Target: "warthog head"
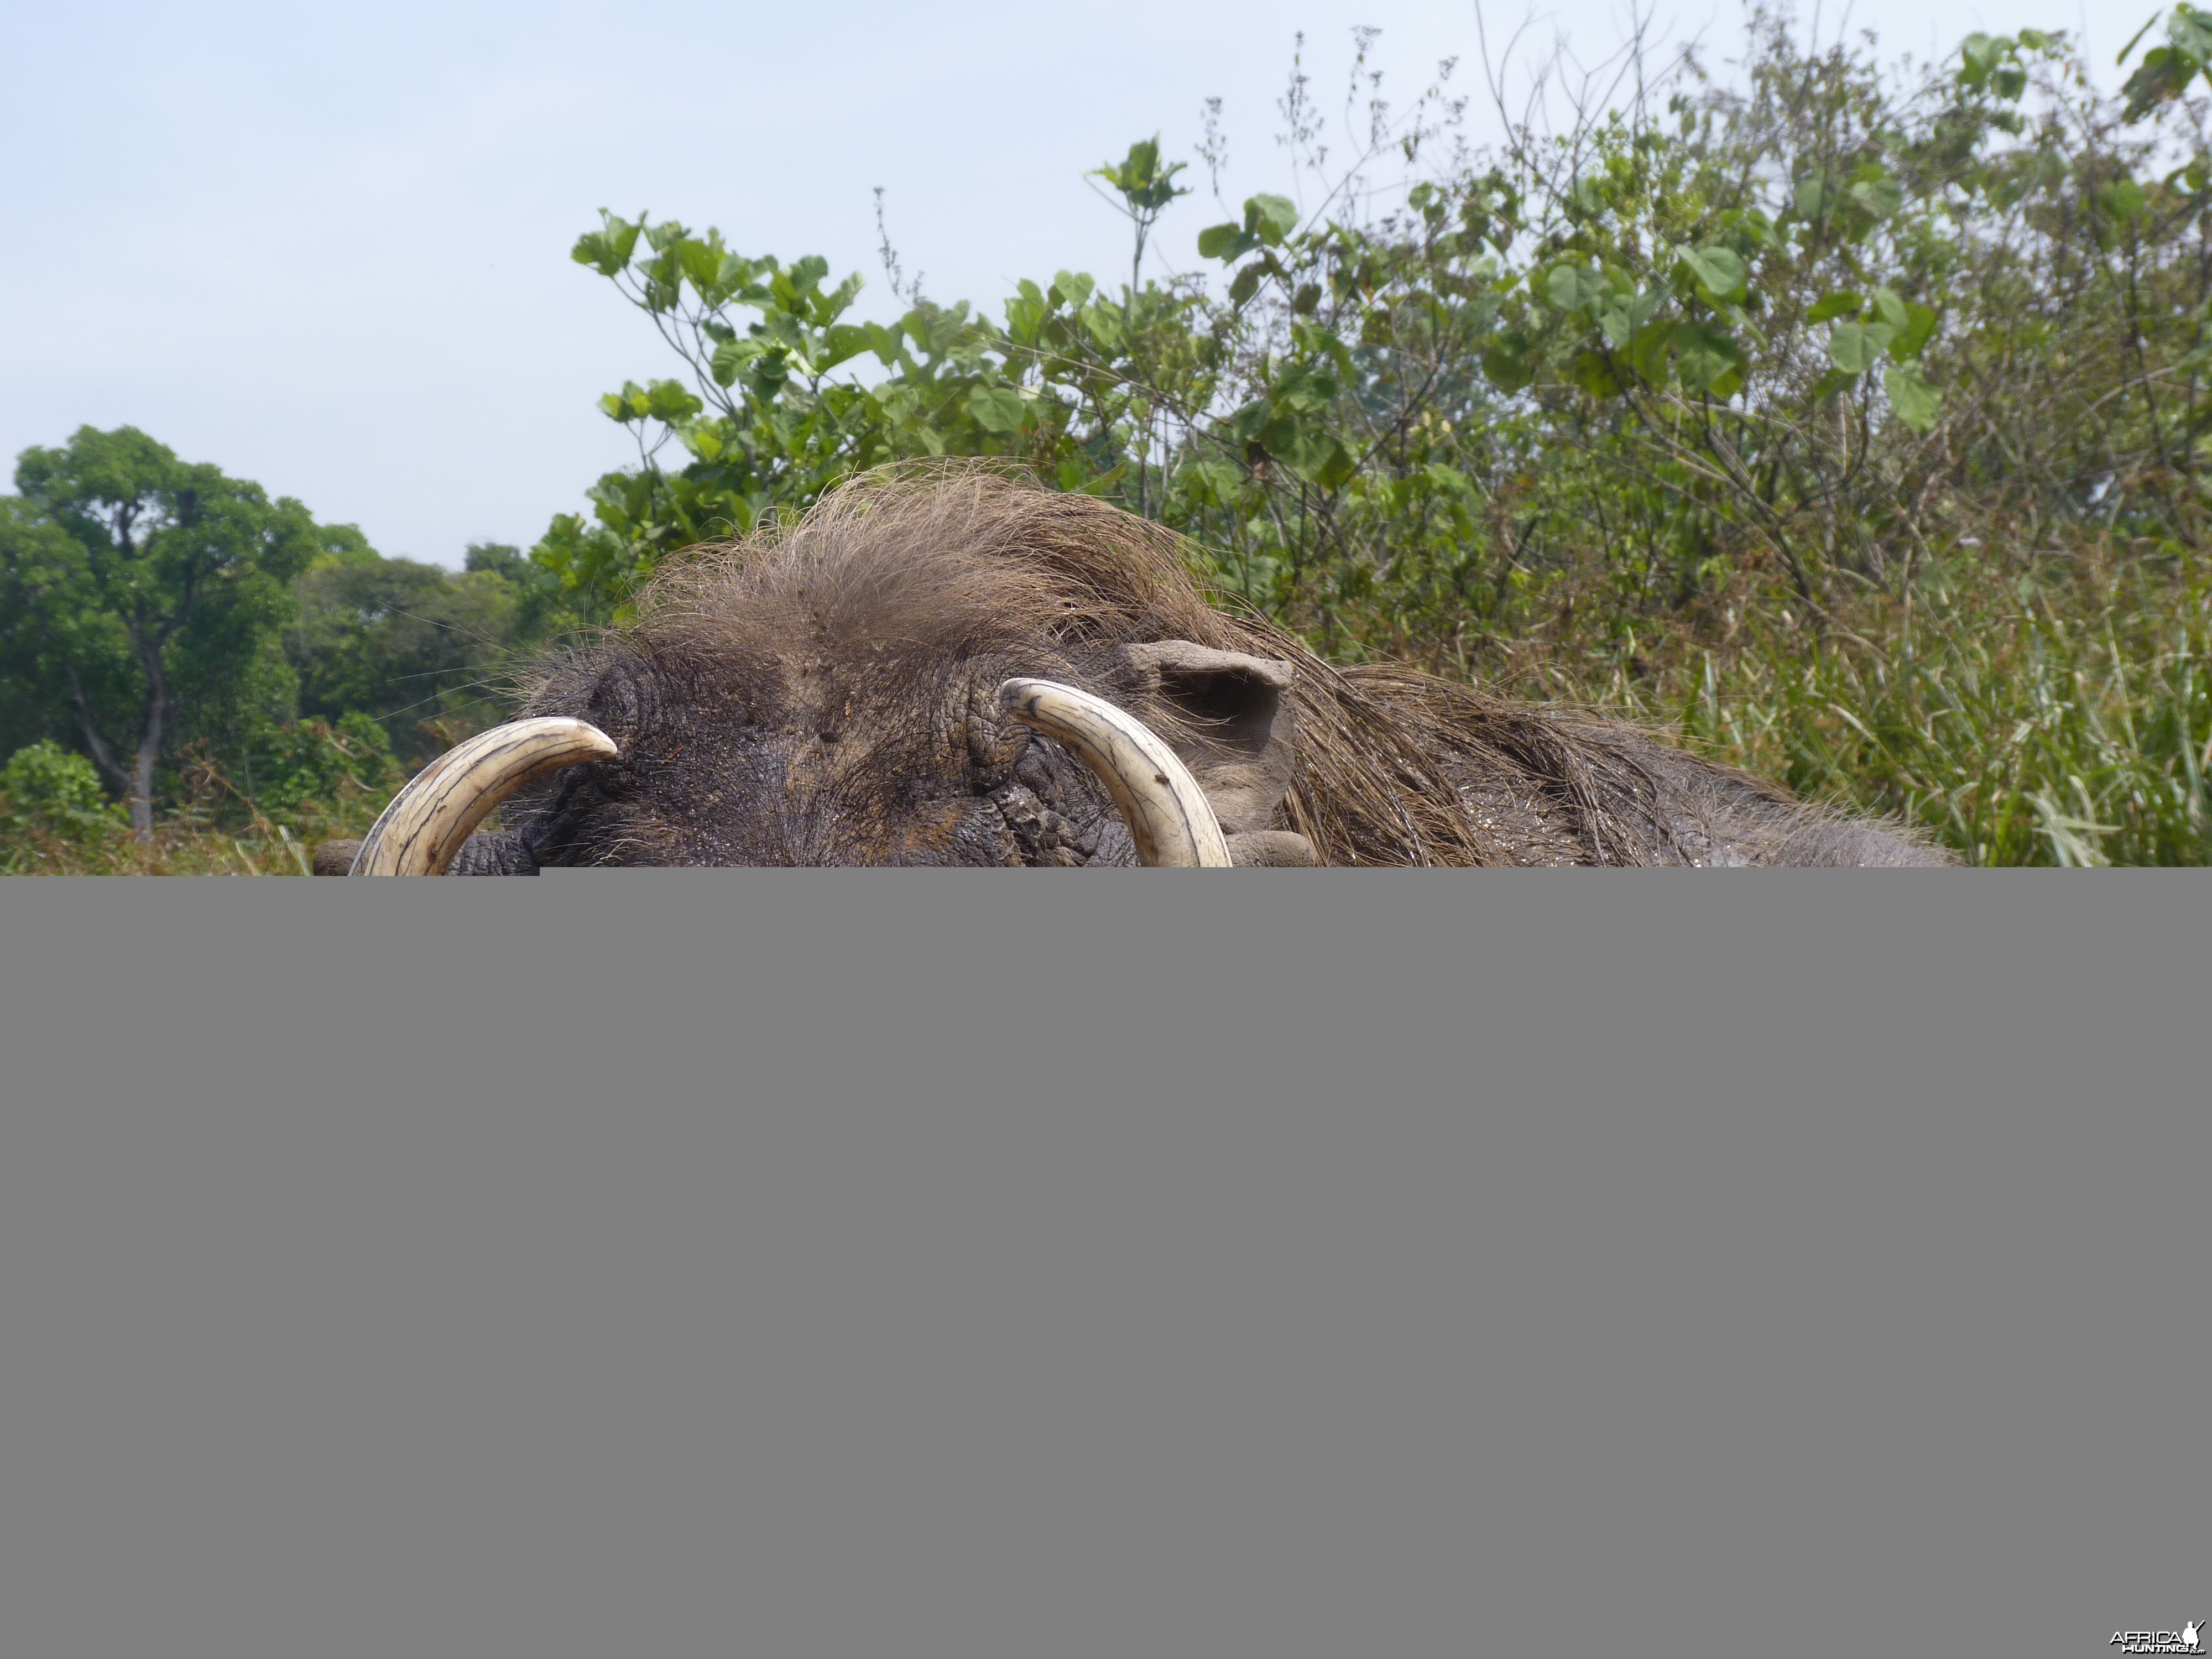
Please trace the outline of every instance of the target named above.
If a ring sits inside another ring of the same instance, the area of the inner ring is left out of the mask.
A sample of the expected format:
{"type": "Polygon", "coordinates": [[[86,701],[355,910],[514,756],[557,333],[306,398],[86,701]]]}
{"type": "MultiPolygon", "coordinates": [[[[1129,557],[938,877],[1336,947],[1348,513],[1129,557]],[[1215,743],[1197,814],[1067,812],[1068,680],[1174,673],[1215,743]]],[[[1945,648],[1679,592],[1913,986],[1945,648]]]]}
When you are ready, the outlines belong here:
{"type": "Polygon", "coordinates": [[[672,558],[641,596],[639,619],[550,665],[515,720],[450,750],[412,781],[361,845],[330,843],[318,867],[362,873],[530,873],[547,866],[1670,863],[1917,863],[1942,860],[1895,832],[1814,811],[1758,781],[1705,764],[1632,729],[1511,702],[1398,667],[1333,668],[1280,629],[1209,605],[1176,538],[1159,526],[1087,497],[1052,493],[986,471],[945,468],[864,477],[787,528],[672,558]],[[505,830],[471,834],[502,802],[505,830]]]}

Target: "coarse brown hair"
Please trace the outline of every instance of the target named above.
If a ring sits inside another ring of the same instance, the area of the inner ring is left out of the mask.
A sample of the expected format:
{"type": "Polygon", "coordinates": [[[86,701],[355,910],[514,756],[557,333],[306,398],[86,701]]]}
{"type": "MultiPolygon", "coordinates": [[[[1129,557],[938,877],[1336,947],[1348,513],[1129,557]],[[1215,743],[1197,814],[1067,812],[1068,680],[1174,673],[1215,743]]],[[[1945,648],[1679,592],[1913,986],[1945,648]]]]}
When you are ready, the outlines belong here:
{"type": "MultiPolygon", "coordinates": [[[[832,662],[869,653],[884,663],[945,663],[996,654],[1059,660],[1121,643],[1172,640],[1285,662],[1294,669],[1295,755],[1282,816],[1328,864],[1405,866],[1545,862],[1673,863],[1651,760],[1661,748],[1644,734],[1578,713],[1514,701],[1395,665],[1334,666],[1291,633],[1206,585],[1195,552],[1174,532],[1098,499],[1048,489],[1003,465],[944,461],[886,467],[848,480],[799,518],[740,538],[701,544],[667,560],[638,595],[638,622],[599,648],[550,672],[532,704],[569,702],[581,675],[599,672],[611,646],[668,665],[817,657],[832,662]]],[[[1741,782],[1786,811],[1789,796],[1747,778],[1741,782]]]]}

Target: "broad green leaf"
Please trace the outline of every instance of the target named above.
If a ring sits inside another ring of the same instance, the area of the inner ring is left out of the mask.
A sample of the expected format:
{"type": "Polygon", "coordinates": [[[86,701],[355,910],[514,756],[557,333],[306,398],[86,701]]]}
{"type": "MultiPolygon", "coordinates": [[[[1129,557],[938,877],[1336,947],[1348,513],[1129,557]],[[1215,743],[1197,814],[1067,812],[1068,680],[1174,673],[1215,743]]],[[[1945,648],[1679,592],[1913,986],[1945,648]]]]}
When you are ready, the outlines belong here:
{"type": "Polygon", "coordinates": [[[1967,35],[1960,48],[1962,62],[1958,78],[1960,84],[1971,89],[1978,89],[1985,84],[1992,70],[2014,45],[2011,40],[1977,32],[1967,35]]]}
{"type": "Polygon", "coordinates": [[[571,258],[575,262],[593,268],[602,276],[611,276],[622,269],[622,263],[610,258],[606,247],[606,239],[601,232],[589,232],[580,235],[572,248],[571,258]]]}
{"type": "Polygon", "coordinates": [[[711,284],[719,293],[733,293],[751,283],[758,272],[757,263],[731,252],[724,256],[711,284]]]}
{"type": "Polygon", "coordinates": [[[872,325],[838,323],[831,325],[823,334],[822,345],[813,360],[817,371],[826,371],[870,349],[873,342],[872,325]]]}
{"type": "Polygon", "coordinates": [[[866,331],[868,349],[872,350],[882,364],[888,368],[897,362],[902,349],[902,331],[898,325],[886,325],[872,323],[857,325],[866,331]]]}
{"type": "Polygon", "coordinates": [[[1231,439],[1237,443],[1247,443],[1258,440],[1272,416],[1270,406],[1265,400],[1256,400],[1242,406],[1231,414],[1226,423],[1226,430],[1231,439]]]}
{"type": "Polygon", "coordinates": [[[1810,400],[1816,406],[1826,404],[1838,393],[1857,384],[1858,376],[1832,368],[1822,374],[1813,389],[1810,400]]]}
{"type": "Polygon", "coordinates": [[[788,312],[769,312],[752,331],[764,341],[793,352],[805,353],[810,343],[807,332],[799,319],[788,312]]]}
{"type": "Polygon", "coordinates": [[[1885,324],[1839,323],[1832,332],[1827,348],[1831,363],[1845,374],[1856,374],[1874,367],[1887,349],[1895,332],[1885,324]]]}
{"type": "Polygon", "coordinates": [[[677,252],[683,271],[696,289],[705,291],[714,289],[725,257],[707,242],[688,239],[678,246],[677,252]]]}
{"type": "Polygon", "coordinates": [[[1341,440],[1318,422],[1280,418],[1269,422],[1260,437],[1264,447],[1297,477],[1325,489],[1337,488],[1350,476],[1355,463],[1341,440]]]}
{"type": "Polygon", "coordinates": [[[1158,136],[1132,144],[1122,164],[1106,163],[1089,175],[1102,178],[1123,196],[1132,211],[1152,215],[1189,191],[1171,183],[1186,164],[1178,162],[1161,167],[1158,136]]]}
{"type": "Polygon", "coordinates": [[[1332,490],[1340,488],[1352,476],[1357,465],[1357,459],[1348,447],[1340,439],[1332,435],[1328,441],[1328,452],[1310,474],[1311,480],[1323,489],[1332,490]]]}
{"type": "Polygon", "coordinates": [[[1052,289],[1060,301],[1072,309],[1079,309],[1088,301],[1096,286],[1094,278],[1087,275],[1063,270],[1056,273],[1052,289]]]}
{"type": "Polygon", "coordinates": [[[1717,301],[1733,298],[1744,291],[1747,275],[1742,261],[1731,249],[1714,246],[1694,250],[1685,250],[1680,253],[1679,262],[1711,298],[1717,301]]]}
{"type": "Polygon", "coordinates": [[[970,414],[985,430],[1006,434],[1020,430],[1024,418],[1024,399],[1011,386],[977,386],[970,390],[967,401],[970,414]]]}
{"type": "Polygon", "coordinates": [[[1553,269],[1547,281],[1547,292],[1553,306],[1570,312],[1592,306],[1607,296],[1609,288],[1602,272],[1587,266],[1563,264],[1553,269]]]}
{"type": "Polygon", "coordinates": [[[1344,342],[1325,327],[1304,318],[1297,318],[1291,324],[1291,339],[1296,349],[1309,358],[1330,360],[1349,372],[1351,362],[1349,352],[1344,342]]]}
{"type": "Polygon", "coordinates": [[[1632,338],[1646,330],[1646,326],[1669,297],[1664,289],[1656,289],[1613,301],[1603,309],[1598,319],[1609,343],[1618,349],[1628,347],[1632,338]]]}
{"type": "Polygon", "coordinates": [[[591,265],[602,276],[613,276],[629,263],[644,216],[636,222],[627,222],[602,210],[603,229],[580,236],[571,254],[577,263],[591,265]]]}
{"type": "Polygon", "coordinates": [[[1273,194],[1260,194],[1249,198],[1245,204],[1245,228],[1255,232],[1269,246],[1279,246],[1295,228],[1299,216],[1297,206],[1290,198],[1273,194]]]}
{"type": "Polygon", "coordinates": [[[1199,234],[1197,245],[1200,257],[1233,262],[1260,244],[1260,239],[1255,234],[1231,223],[1223,223],[1204,228],[1199,234]]]}
{"type": "Polygon", "coordinates": [[[726,387],[732,385],[746,366],[759,356],[763,349],[759,341],[750,338],[732,338],[718,346],[710,361],[711,374],[717,383],[726,387]]]}
{"type": "Polygon", "coordinates": [[[1837,318],[1854,316],[1862,310],[1865,302],[1859,294],[1850,292],[1841,292],[1826,296],[1814,306],[1808,313],[1808,321],[1814,325],[1832,320],[1837,318]]]}
{"type": "Polygon", "coordinates": [[[2179,52],[2194,61],[2200,69],[2212,64],[2212,16],[2185,3],[2176,7],[2168,18],[2167,27],[2169,39],[2179,52]]]}
{"type": "Polygon", "coordinates": [[[1098,343],[1110,351],[1119,348],[1122,335],[1123,319],[1118,309],[1095,301],[1082,308],[1079,317],[1085,327],[1098,343]]]}
{"type": "Polygon", "coordinates": [[[1200,460],[1187,465],[1184,475],[1194,489],[1219,505],[1226,505],[1237,497],[1243,482],[1239,470],[1224,462],[1217,460],[1200,460]]]}
{"type": "Polygon", "coordinates": [[[1915,431],[1925,433],[1933,428],[1939,415],[1942,393],[1926,380],[1917,362],[1886,368],[1883,376],[1884,390],[1897,416],[1915,431]]]}
{"type": "Polygon", "coordinates": [[[1853,183],[1849,192],[1855,201],[1877,219],[1887,217],[1899,210],[1903,202],[1903,188],[1895,179],[1884,176],[1853,183]]]}
{"type": "Polygon", "coordinates": [[[1612,368],[1602,355],[1594,350],[1584,350],[1577,355],[1569,367],[1569,379],[1595,398],[1604,400],[1619,395],[1621,386],[1612,368]]]}
{"type": "Polygon", "coordinates": [[[1932,308],[1917,302],[1907,301],[1904,307],[1906,316],[1905,325],[1887,349],[1893,361],[1901,363],[1918,356],[1936,331],[1939,321],[1938,313],[1932,308]]]}
{"type": "Polygon", "coordinates": [[[1676,370],[1686,392],[1726,399],[1742,384],[1745,356],[1741,346],[1728,335],[1700,325],[1682,322],[1673,330],[1676,370]]]}
{"type": "Polygon", "coordinates": [[[749,381],[757,392],[765,398],[773,399],[788,380],[789,372],[787,354],[782,349],[764,351],[752,364],[749,381]]]}
{"type": "Polygon", "coordinates": [[[1256,262],[1239,269],[1231,285],[1229,295],[1232,304],[1240,307],[1247,303],[1255,295],[1264,274],[1263,267],[1256,262]]]}
{"type": "Polygon", "coordinates": [[[1901,331],[1906,328],[1909,321],[1905,301],[1887,285],[1875,287],[1871,296],[1873,307],[1880,319],[1894,330],[1901,331]]]}
{"type": "Polygon", "coordinates": [[[1334,377],[1302,365],[1289,368],[1278,379],[1273,397],[1276,404],[1304,413],[1320,412],[1328,407],[1337,398],[1340,386],[1334,377]]]}
{"type": "Polygon", "coordinates": [[[1675,332],[1670,325],[1661,323],[1647,325],[1637,331],[1628,343],[1628,358],[1639,377],[1656,390],[1665,387],[1672,371],[1671,350],[1675,332]]]}
{"type": "Polygon", "coordinates": [[[826,325],[834,321],[846,311],[865,286],[865,280],[859,272],[849,274],[834,290],[815,293],[809,301],[809,313],[817,325],[826,325]]]}
{"type": "Polygon", "coordinates": [[[703,406],[700,399],[678,381],[660,379],[651,383],[647,392],[647,412],[655,418],[673,423],[698,414],[703,406]]]}
{"type": "Polygon", "coordinates": [[[1485,377],[1501,392],[1513,393],[1526,389],[1534,377],[1526,343],[1516,336],[1502,335],[1496,337],[1482,353],[1481,364],[1485,377]]]}
{"type": "Polygon", "coordinates": [[[1025,346],[1036,346],[1040,337],[1040,331],[1046,313],[1041,297],[1033,299],[1027,295],[1020,295],[1004,301],[1007,332],[1017,343],[1025,346]]]}
{"type": "MultiPolygon", "coordinates": [[[[1081,493],[1096,497],[1102,497],[1111,494],[1127,474],[1129,463],[1124,459],[1105,472],[1094,476],[1073,487],[1081,493]]],[[[1062,489],[1070,489],[1069,485],[1063,483],[1062,489]]]]}
{"type": "Polygon", "coordinates": [[[2181,97],[2203,65],[2191,56],[2171,46],[2159,46],[2146,53],[2140,66],[2122,86],[2127,100],[2125,118],[2136,121],[2163,102],[2181,97]]]}
{"type": "Polygon", "coordinates": [[[1808,222],[1816,222],[1822,216],[1829,200],[1829,194],[1825,181],[1818,176],[1809,176],[1797,182],[1793,193],[1793,208],[1797,217],[1808,222]]]}

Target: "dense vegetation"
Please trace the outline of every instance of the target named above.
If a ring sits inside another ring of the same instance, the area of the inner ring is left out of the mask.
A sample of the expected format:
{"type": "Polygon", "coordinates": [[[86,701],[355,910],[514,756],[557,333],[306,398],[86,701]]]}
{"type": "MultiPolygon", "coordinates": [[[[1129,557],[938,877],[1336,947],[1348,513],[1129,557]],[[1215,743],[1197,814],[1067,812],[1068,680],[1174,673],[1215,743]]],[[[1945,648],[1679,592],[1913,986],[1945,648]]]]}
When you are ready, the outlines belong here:
{"type": "MultiPolygon", "coordinates": [[[[2101,95],[2062,34],[1974,35],[1943,64],[1884,64],[1869,42],[1807,50],[1786,19],[1756,17],[1751,59],[1724,79],[1626,54],[1606,79],[1547,85],[1495,150],[1469,147],[1453,66],[1401,111],[1362,54],[1340,112],[1293,69],[1279,149],[1285,190],[1195,215],[1194,170],[1142,143],[1093,176],[1133,229],[1127,276],[1024,282],[993,317],[906,287],[887,236],[884,273],[909,308],[889,325],[851,319],[860,276],[730,248],[718,232],[606,216],[574,255],[646,315],[673,360],[601,402],[639,437],[639,465],[606,477],[529,552],[477,548],[460,575],[401,562],[126,433],[27,453],[0,526],[8,622],[0,750],[30,744],[0,781],[17,866],[169,860],[295,864],[285,845],[369,811],[405,763],[495,714],[506,665],[563,629],[622,619],[637,583],[675,549],[797,511],[854,470],[904,457],[992,455],[1188,531],[1230,599],[1284,619],[1339,658],[1393,654],[1540,696],[1597,701],[1808,793],[1924,823],[1977,863],[2202,863],[2212,859],[2212,593],[2203,561],[2212,347],[2212,156],[2195,87],[2212,58],[2212,16],[2180,6],[2118,96],[2101,95]],[[150,842],[105,825],[103,779],[150,842]],[[1199,272],[1161,268],[1194,234],[1199,272]]],[[[1212,122],[1196,161],[1218,183],[1227,141],[1212,122]]]]}

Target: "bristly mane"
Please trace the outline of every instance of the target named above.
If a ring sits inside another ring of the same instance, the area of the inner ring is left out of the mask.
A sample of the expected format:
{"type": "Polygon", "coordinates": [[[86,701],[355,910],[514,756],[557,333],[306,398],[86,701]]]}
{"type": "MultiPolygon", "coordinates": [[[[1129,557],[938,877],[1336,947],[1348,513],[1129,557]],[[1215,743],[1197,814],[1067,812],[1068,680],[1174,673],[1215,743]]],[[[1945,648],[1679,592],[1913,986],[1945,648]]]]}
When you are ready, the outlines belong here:
{"type": "MultiPolygon", "coordinates": [[[[1654,757],[1674,756],[1639,732],[1574,713],[1511,701],[1396,665],[1335,668],[1289,632],[1204,586],[1188,545],[1170,530],[1086,495],[1057,493],[988,465],[939,463],[877,470],[843,484],[791,525],[692,549],[667,561],[640,594],[640,620],[619,644],[663,664],[857,655],[939,663],[1011,650],[1054,658],[1085,647],[1172,639],[1288,661],[1295,667],[1296,757],[1285,816],[1329,865],[1463,865],[1554,861],[1560,852],[1595,863],[1679,862],[1654,769],[1654,757]]],[[[1790,797],[1751,780],[1741,780],[1786,813],[1790,797]]],[[[554,669],[539,685],[543,696],[586,665],[554,669]]]]}

